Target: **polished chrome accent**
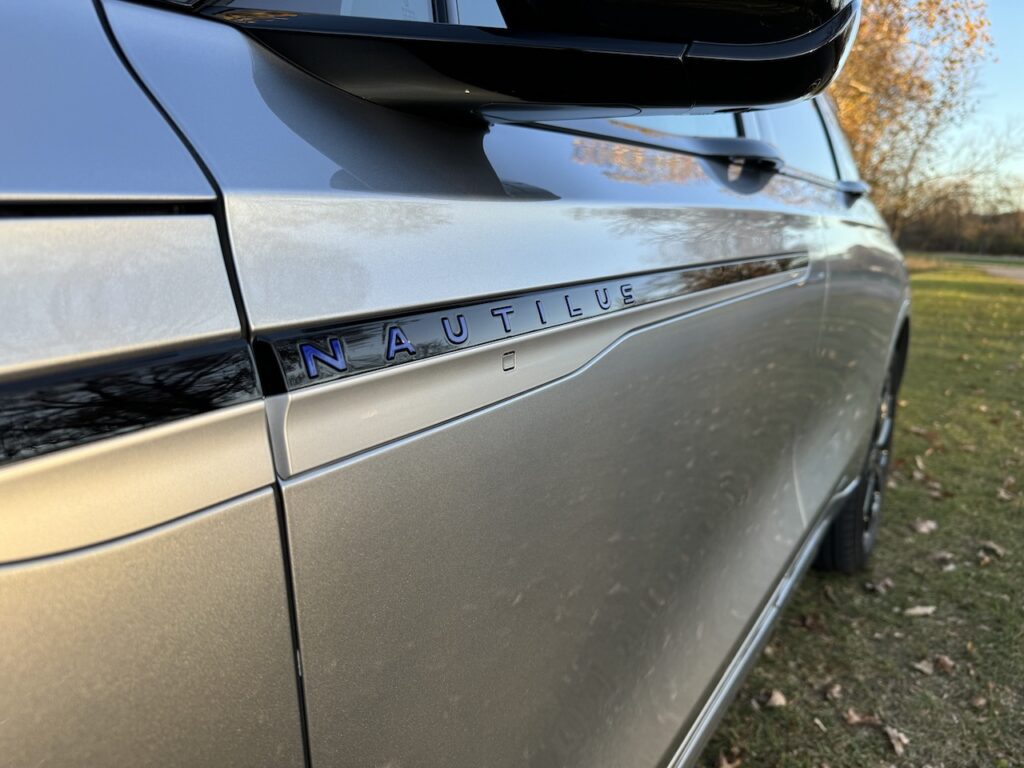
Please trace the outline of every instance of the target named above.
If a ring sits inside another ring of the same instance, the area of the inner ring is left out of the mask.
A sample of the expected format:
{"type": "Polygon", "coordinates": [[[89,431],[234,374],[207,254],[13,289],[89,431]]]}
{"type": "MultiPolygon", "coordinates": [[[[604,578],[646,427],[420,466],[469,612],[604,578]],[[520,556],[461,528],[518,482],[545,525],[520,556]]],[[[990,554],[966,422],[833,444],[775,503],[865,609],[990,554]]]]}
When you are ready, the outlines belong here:
{"type": "Polygon", "coordinates": [[[0,380],[40,374],[58,368],[90,364],[144,352],[154,352],[191,342],[206,342],[240,336],[240,322],[225,272],[216,226],[212,216],[157,216],[0,219],[0,240],[3,244],[3,256],[0,260],[0,380]]]}
{"type": "Polygon", "coordinates": [[[0,562],[19,560],[79,548],[123,536],[167,521],[271,483],[274,479],[262,402],[253,402],[12,464],[0,468],[0,562]]]}
{"type": "Polygon", "coordinates": [[[285,478],[445,421],[521,393],[577,371],[635,329],[733,299],[799,282],[806,274],[806,267],[786,271],[582,320],[519,337],[437,357],[268,398],[267,407],[277,472],[285,478]],[[502,372],[503,355],[514,348],[516,355],[515,370],[502,372]]]}

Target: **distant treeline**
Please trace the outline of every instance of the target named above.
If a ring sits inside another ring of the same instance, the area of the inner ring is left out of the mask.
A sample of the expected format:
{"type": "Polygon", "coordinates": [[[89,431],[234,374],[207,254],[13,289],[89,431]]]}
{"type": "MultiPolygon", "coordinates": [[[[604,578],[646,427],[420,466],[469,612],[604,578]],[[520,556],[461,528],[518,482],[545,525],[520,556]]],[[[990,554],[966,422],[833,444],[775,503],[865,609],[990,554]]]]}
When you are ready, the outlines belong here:
{"type": "Polygon", "coordinates": [[[904,224],[899,236],[900,245],[906,249],[934,251],[944,251],[993,255],[1024,255],[1024,210],[998,214],[961,213],[945,209],[930,215],[919,216],[904,224]]]}

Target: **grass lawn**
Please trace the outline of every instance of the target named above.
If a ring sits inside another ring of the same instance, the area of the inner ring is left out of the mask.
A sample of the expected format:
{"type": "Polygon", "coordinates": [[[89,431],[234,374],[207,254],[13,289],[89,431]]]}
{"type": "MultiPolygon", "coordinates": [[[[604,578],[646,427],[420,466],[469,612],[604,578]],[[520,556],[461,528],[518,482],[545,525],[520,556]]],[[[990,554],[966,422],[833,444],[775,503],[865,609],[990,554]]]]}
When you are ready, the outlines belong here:
{"type": "Polygon", "coordinates": [[[1024,286],[944,261],[918,264],[912,279],[914,303],[910,361],[900,398],[894,470],[876,555],[868,572],[854,578],[810,572],[779,623],[770,644],[703,755],[702,766],[793,766],[851,768],[892,765],[940,768],[1024,766],[1024,350],[1024,286]],[[784,706],[766,705],[773,690],[785,696],[784,706]],[[935,608],[929,615],[906,615],[907,608],[935,608]],[[857,716],[869,722],[853,726],[857,716]]]}

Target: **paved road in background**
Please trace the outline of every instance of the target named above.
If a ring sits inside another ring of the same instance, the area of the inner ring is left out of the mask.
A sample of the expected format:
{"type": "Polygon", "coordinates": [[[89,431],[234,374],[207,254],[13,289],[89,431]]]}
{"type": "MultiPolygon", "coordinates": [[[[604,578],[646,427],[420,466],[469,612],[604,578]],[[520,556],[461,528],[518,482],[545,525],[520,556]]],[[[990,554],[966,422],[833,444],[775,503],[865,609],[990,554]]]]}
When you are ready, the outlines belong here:
{"type": "Polygon", "coordinates": [[[1014,266],[984,265],[980,267],[990,275],[1015,280],[1020,282],[1024,282],[1024,266],[1014,266]]]}

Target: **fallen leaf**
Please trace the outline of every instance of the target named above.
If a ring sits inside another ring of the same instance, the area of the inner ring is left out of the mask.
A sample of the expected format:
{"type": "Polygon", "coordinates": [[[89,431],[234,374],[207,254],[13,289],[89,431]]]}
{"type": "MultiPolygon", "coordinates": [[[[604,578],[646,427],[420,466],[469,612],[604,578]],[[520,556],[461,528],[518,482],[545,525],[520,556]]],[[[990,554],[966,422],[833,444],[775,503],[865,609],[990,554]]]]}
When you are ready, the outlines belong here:
{"type": "Polygon", "coordinates": [[[1005,557],[1007,553],[1006,549],[1000,545],[992,541],[983,541],[980,545],[982,549],[991,553],[1000,558],[1005,557]]]}
{"type": "Polygon", "coordinates": [[[1002,487],[997,490],[996,496],[998,500],[1006,502],[1011,501],[1015,498],[1015,494],[1002,487]]]}
{"type": "Polygon", "coordinates": [[[842,686],[838,683],[833,683],[826,688],[825,693],[825,698],[830,701],[836,701],[842,698],[842,686]]]}
{"type": "Polygon", "coordinates": [[[823,733],[827,733],[827,729],[820,719],[816,717],[812,719],[814,723],[823,733]]]}
{"type": "Polygon", "coordinates": [[[936,610],[936,606],[914,606],[904,610],[903,614],[908,617],[925,617],[933,615],[936,610]]]}
{"type": "Polygon", "coordinates": [[[979,550],[977,554],[978,561],[980,567],[986,567],[991,563],[991,559],[983,550],[979,550]]]}
{"type": "Polygon", "coordinates": [[[734,760],[730,760],[724,753],[720,752],[719,755],[718,764],[717,768],[738,768],[742,763],[742,759],[734,754],[734,760]]]}
{"type": "Polygon", "coordinates": [[[866,591],[873,592],[881,595],[885,594],[895,586],[894,582],[890,577],[886,577],[877,582],[865,582],[864,587],[866,591]]]}
{"type": "Polygon", "coordinates": [[[910,742],[907,736],[891,726],[885,726],[884,729],[889,738],[894,751],[897,756],[902,756],[910,742]]]}
{"type": "Polygon", "coordinates": [[[988,703],[986,698],[982,696],[978,695],[971,700],[971,706],[976,709],[982,709],[986,707],[988,703]]]}
{"type": "Polygon", "coordinates": [[[937,551],[930,556],[930,559],[940,564],[944,564],[949,563],[955,560],[953,553],[946,551],[937,551]]]}
{"type": "Polygon", "coordinates": [[[935,664],[939,670],[947,674],[951,674],[954,670],[956,665],[954,661],[949,656],[941,654],[935,655],[935,664]]]}
{"type": "Polygon", "coordinates": [[[855,726],[881,726],[881,720],[875,715],[862,715],[852,708],[848,708],[844,714],[845,721],[848,725],[855,726]]]}
{"type": "Polygon", "coordinates": [[[976,647],[973,641],[969,640],[965,643],[965,647],[968,653],[973,655],[976,651],[976,647]]]}
{"type": "Polygon", "coordinates": [[[825,585],[823,591],[825,596],[830,602],[834,604],[838,604],[838,601],[831,586],[829,585],[825,585]]]}
{"type": "Polygon", "coordinates": [[[950,572],[956,570],[956,563],[947,563],[942,566],[941,570],[944,572],[950,572]]]}
{"type": "Polygon", "coordinates": [[[787,706],[788,702],[784,694],[780,691],[776,689],[773,689],[764,705],[770,708],[781,708],[787,706]]]}
{"type": "MultiPolygon", "coordinates": [[[[938,529],[938,525],[936,521],[917,518],[912,524],[912,529],[919,534],[930,534],[934,532],[938,529]]],[[[941,487],[936,489],[934,488],[931,490],[938,492],[941,497],[941,487]]]]}
{"type": "Polygon", "coordinates": [[[916,466],[919,471],[924,472],[926,471],[925,464],[923,459],[920,455],[916,455],[914,460],[916,466]]]}
{"type": "Polygon", "coordinates": [[[930,676],[934,674],[935,667],[932,661],[925,659],[911,665],[914,669],[922,673],[927,676],[930,676]]]}

